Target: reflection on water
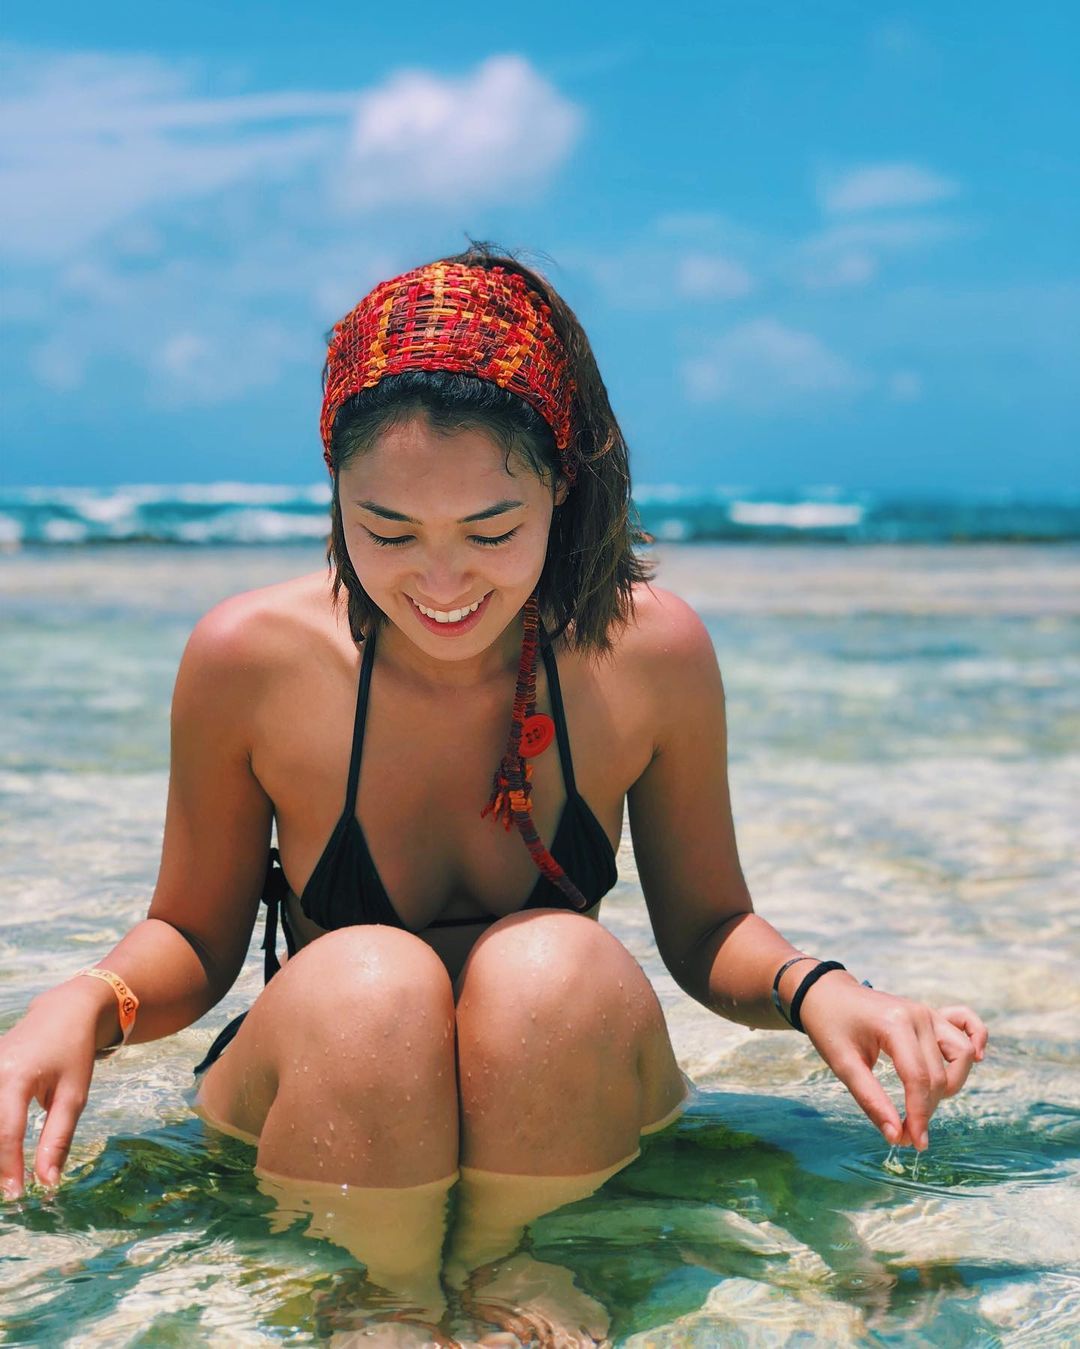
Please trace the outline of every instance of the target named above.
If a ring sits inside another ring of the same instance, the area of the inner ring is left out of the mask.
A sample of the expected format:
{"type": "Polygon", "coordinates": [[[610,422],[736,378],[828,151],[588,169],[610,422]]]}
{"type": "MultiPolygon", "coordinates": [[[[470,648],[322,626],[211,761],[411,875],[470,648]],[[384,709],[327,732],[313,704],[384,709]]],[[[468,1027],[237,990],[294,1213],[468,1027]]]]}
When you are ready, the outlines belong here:
{"type": "MultiPolygon", "coordinates": [[[[0,1339],[13,1345],[321,1344],[424,1343],[423,1312],[439,1311],[443,1339],[464,1344],[600,1337],[631,1348],[769,1344],[1058,1346],[1080,1339],[1080,1215],[1076,1187],[1080,1158],[1075,812],[1080,776],[1080,557],[1075,550],[673,550],[660,576],[698,601],[722,657],[731,727],[732,785],[743,861],[760,910],[807,950],[838,958],[873,984],[936,1002],[969,1001],[991,1023],[991,1048],[960,1097],[941,1105],[926,1154],[891,1153],[801,1036],[742,1031],[684,998],[658,961],[627,841],[603,919],[647,969],[662,1001],[680,1062],[701,1089],[683,1119],[642,1143],[642,1155],[593,1194],[533,1222],[520,1249],[441,1289],[446,1308],[421,1307],[377,1288],[342,1246],[312,1234],[306,1211],[287,1221],[253,1176],[251,1148],[208,1129],[187,1110],[190,1072],[217,1028],[253,999],[261,982],[256,952],[227,1000],[195,1028],[101,1064],[62,1188],[0,1207],[0,1339]]],[[[178,554],[104,552],[89,557],[0,560],[0,589],[12,582],[0,658],[0,852],[0,1026],[9,1025],[34,992],[82,966],[143,914],[157,868],[164,805],[169,696],[180,649],[193,620],[221,595],[319,566],[318,552],[178,554]]],[[[897,1079],[885,1064],[879,1075],[895,1099],[897,1079]]]]}

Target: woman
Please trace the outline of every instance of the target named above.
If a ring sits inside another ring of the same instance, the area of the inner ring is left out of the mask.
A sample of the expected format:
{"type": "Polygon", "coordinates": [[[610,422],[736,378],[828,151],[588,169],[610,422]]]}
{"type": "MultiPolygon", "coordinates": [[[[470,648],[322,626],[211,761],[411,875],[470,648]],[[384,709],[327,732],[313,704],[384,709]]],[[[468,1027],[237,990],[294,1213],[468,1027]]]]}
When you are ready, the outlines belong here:
{"type": "Polygon", "coordinates": [[[198,623],[181,662],[173,703],[171,770],[162,863],[149,914],[101,963],[38,998],[0,1044],[0,1174],[9,1197],[23,1188],[22,1138],[32,1097],[48,1112],[34,1162],[39,1180],[56,1184],[89,1087],[95,1055],[125,1040],[148,1041],[187,1027],[227,993],[243,962],[261,896],[270,904],[268,983],[240,1024],[221,1036],[206,1059],[197,1106],[208,1121],[257,1145],[259,1173],[279,1181],[348,1185],[357,1196],[396,1194],[400,1211],[421,1214],[404,1251],[384,1255],[388,1282],[415,1254],[427,1204],[462,1176],[466,1215],[501,1186],[505,1230],[461,1239],[460,1268],[505,1247],[511,1227],[596,1185],[636,1156],[640,1135],[673,1119],[687,1096],[657,1000],[640,967],[595,917],[613,881],[624,803],[659,952],[683,990],[720,1014],[752,1027],[803,1029],[888,1142],[927,1147],[929,1120],[940,1099],[959,1090],[988,1037],[967,1007],[933,1008],[866,987],[842,968],[799,952],[755,912],[738,862],[727,783],[723,691],[711,640],[691,608],[649,582],[630,520],[626,449],[583,330],[545,279],[485,245],[382,283],[334,329],[324,375],[323,440],[333,485],[330,581],[319,573],[226,600],[198,623]],[[870,1071],[884,1051],[904,1084],[903,1118],[870,1071]],[[272,950],[279,904],[290,957],[279,971],[272,950]]]}

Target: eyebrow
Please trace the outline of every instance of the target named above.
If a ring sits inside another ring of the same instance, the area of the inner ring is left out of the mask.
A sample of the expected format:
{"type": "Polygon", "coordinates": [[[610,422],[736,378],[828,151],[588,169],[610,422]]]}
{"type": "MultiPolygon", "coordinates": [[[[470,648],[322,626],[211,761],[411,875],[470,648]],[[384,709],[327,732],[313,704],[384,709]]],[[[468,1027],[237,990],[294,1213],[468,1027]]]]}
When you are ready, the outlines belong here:
{"type": "MultiPolygon", "coordinates": [[[[524,502],[508,499],[496,503],[480,511],[462,518],[457,523],[470,523],[484,520],[524,506],[524,502]]],[[[356,502],[359,507],[387,520],[420,525],[421,522],[400,512],[380,505],[370,500],[361,500],[356,502]]]]}

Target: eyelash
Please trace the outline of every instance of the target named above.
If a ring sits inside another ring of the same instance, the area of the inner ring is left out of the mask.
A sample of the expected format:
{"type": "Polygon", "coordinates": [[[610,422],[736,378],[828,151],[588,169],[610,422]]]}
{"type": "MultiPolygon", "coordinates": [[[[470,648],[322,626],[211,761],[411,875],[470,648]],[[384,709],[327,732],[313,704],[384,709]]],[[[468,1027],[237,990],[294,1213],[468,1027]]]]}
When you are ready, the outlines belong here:
{"type": "MultiPolygon", "coordinates": [[[[471,541],[481,546],[492,547],[506,543],[517,534],[519,526],[500,536],[490,537],[472,536],[471,541]]],[[[381,547],[399,547],[412,541],[413,536],[403,536],[392,538],[380,536],[368,530],[369,536],[374,543],[381,547]]]]}

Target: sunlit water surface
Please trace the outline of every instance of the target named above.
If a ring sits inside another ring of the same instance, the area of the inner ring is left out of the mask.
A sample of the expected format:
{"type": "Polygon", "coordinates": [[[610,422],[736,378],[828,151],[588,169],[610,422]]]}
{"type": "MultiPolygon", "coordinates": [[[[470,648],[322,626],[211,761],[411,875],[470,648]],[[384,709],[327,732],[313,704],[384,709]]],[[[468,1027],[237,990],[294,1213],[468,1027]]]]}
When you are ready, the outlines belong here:
{"type": "MultiPolygon", "coordinates": [[[[935,1002],[968,1001],[990,1022],[993,1046],[962,1095],[939,1108],[928,1154],[890,1153],[802,1036],[744,1030],[710,1015],[678,991],[655,954],[627,838],[603,919],[644,965],[662,998],[680,1062],[701,1089],[688,1113],[594,1196],[535,1223],[525,1248],[555,1289],[603,1305],[616,1345],[1062,1345],[1080,1340],[1080,1105],[1076,831],[1080,761],[1080,554],[1074,548],[670,548],[663,549],[660,581],[692,601],[710,624],[728,696],[733,795],[743,861],[759,910],[804,949],[839,959],[877,986],[935,1002]]],[[[166,783],[169,694],[182,645],[195,619],[221,596],[318,567],[318,551],[134,548],[0,557],[0,850],[0,1026],[10,1026],[32,995],[100,956],[145,910],[158,862],[166,783]]],[[[344,1327],[390,1311],[344,1251],[294,1227],[276,1233],[246,1145],[211,1134],[189,1111],[190,1071],[219,1025],[256,996],[261,975],[254,953],[233,992],[201,1024],[100,1065],[61,1190],[0,1208],[0,1327],[9,1345],[346,1344],[344,1327]]],[[[443,1330],[459,1343],[476,1342],[482,1322],[452,1303],[443,1330]]]]}

